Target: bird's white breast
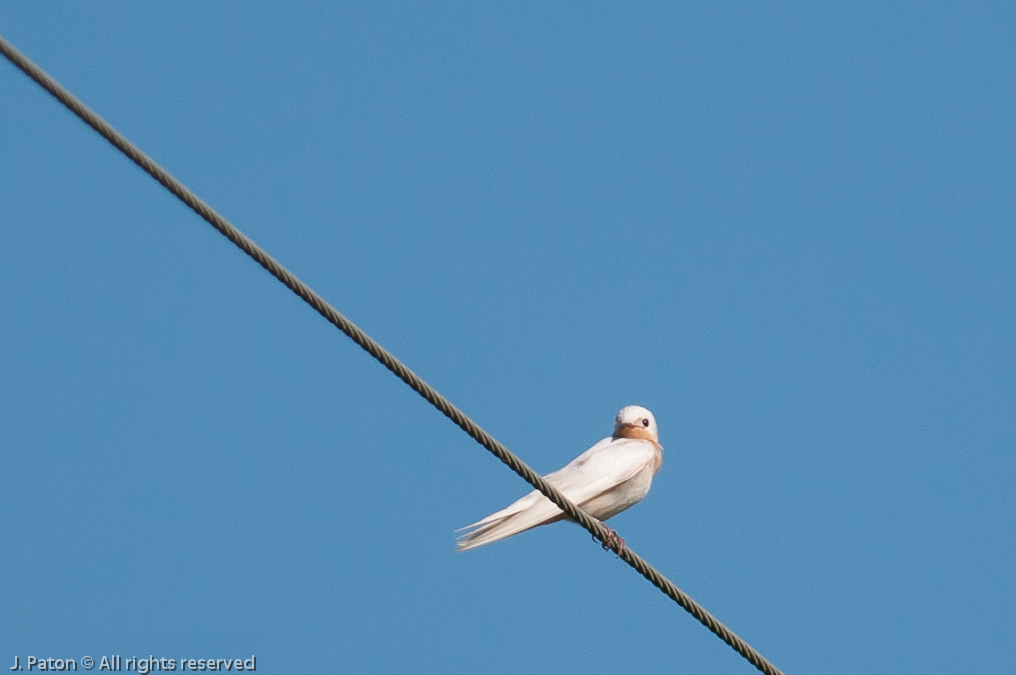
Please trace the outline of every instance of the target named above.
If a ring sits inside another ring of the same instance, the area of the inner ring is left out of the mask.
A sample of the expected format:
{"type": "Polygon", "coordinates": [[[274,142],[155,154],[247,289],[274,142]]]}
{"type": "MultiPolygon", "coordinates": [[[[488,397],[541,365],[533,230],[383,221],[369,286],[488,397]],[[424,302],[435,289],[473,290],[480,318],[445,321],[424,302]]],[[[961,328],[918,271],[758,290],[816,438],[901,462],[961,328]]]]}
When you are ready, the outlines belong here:
{"type": "Polygon", "coordinates": [[[643,499],[649,491],[656,467],[654,462],[648,463],[632,477],[607,491],[581,504],[582,508],[594,517],[602,521],[606,520],[634,505],[643,499]]]}

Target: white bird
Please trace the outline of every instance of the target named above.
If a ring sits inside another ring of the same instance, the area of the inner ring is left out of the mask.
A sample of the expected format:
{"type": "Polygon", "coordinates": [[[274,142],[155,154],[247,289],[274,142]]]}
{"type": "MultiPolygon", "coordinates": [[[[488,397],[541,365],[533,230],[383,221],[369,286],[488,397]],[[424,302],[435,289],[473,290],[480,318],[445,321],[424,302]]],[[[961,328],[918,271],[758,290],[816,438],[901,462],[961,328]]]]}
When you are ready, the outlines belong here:
{"type": "MultiPolygon", "coordinates": [[[[545,476],[546,481],[559,490],[571,501],[602,522],[632,506],[644,498],[649,491],[652,479],[662,464],[662,447],[659,442],[657,424],[652,413],[644,407],[633,405],[622,408],[616,416],[613,435],[601,440],[564,467],[545,476]]],[[[565,514],[540,492],[534,490],[505,508],[459,530],[457,550],[464,551],[488,544],[545,524],[553,523],[566,518],[565,514]]],[[[624,542],[613,533],[606,545],[620,552],[624,542]]]]}

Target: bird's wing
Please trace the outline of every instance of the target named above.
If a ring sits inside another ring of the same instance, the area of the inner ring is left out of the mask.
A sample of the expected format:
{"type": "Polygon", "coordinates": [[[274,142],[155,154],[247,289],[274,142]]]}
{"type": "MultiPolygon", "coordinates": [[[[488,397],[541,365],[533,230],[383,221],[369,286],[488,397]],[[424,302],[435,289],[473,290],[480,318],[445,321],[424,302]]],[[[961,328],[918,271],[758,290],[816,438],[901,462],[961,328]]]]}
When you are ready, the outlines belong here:
{"type": "Polygon", "coordinates": [[[560,490],[572,501],[580,506],[598,496],[629,480],[654,460],[657,451],[651,442],[640,439],[622,438],[618,439],[608,438],[594,446],[564,467],[546,477],[549,482],[560,490]]]}
{"type": "MultiPolygon", "coordinates": [[[[651,443],[640,439],[616,439],[608,436],[564,467],[547,475],[545,479],[573,502],[580,505],[632,478],[655,457],[655,449],[651,443]]],[[[534,490],[502,510],[464,528],[458,542],[458,550],[468,550],[521,532],[563,518],[561,510],[541,493],[534,490]]]]}
{"type": "MultiPolygon", "coordinates": [[[[565,482],[572,483],[575,478],[575,466],[584,464],[590,457],[598,453],[613,441],[610,436],[600,441],[567,465],[556,471],[543,476],[551,485],[563,491],[565,482]]],[[[531,507],[538,502],[547,499],[539,492],[534,490],[503,509],[490,515],[475,523],[463,527],[458,531],[473,530],[496,521],[500,521],[527,509],[531,507]]]]}

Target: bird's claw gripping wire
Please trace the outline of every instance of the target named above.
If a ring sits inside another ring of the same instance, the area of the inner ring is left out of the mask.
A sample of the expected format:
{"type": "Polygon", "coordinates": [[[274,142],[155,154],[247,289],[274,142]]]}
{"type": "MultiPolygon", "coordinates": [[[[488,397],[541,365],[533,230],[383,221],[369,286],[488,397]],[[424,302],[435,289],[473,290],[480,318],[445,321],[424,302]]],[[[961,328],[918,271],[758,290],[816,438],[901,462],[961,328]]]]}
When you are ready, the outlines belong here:
{"type": "MultiPolygon", "coordinates": [[[[601,542],[601,546],[604,552],[610,551],[614,551],[619,558],[625,549],[625,540],[618,535],[616,531],[601,522],[601,523],[608,532],[608,535],[605,541],[601,542]]],[[[598,541],[594,535],[594,541],[598,541]]]]}

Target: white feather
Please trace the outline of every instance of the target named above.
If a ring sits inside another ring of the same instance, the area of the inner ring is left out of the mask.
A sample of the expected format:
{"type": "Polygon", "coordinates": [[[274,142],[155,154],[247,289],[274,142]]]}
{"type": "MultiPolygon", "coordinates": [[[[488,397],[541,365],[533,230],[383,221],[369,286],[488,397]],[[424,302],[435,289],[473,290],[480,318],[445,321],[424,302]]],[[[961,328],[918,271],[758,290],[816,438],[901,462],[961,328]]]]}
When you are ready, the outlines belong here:
{"type": "MultiPolygon", "coordinates": [[[[546,480],[572,501],[600,520],[606,520],[641,500],[649,490],[652,477],[659,465],[658,459],[659,449],[655,442],[638,438],[606,437],[564,467],[545,476],[546,480]]],[[[457,548],[462,551],[488,544],[538,526],[558,521],[565,517],[562,511],[542,494],[534,490],[507,507],[459,530],[466,532],[459,537],[457,548]]],[[[650,417],[652,413],[638,408],[650,417]]]]}

